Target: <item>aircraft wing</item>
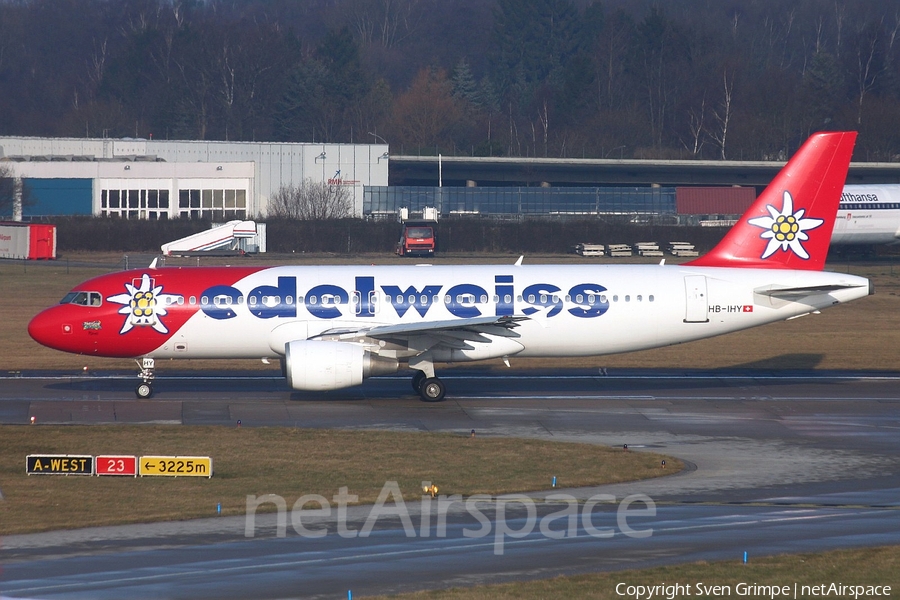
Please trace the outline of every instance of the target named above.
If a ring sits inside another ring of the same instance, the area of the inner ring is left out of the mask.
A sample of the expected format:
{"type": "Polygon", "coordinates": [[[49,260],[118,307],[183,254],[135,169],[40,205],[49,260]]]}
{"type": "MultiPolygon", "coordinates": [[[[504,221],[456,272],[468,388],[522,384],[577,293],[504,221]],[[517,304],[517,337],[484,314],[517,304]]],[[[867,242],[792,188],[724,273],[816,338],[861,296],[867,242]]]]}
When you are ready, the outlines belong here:
{"type": "Polygon", "coordinates": [[[335,329],[322,332],[318,337],[354,338],[363,335],[370,338],[411,346],[410,342],[417,338],[430,337],[434,342],[453,348],[466,348],[466,342],[474,342],[487,343],[491,341],[490,336],[510,338],[520,337],[513,330],[517,327],[519,322],[530,318],[523,316],[486,316],[460,319],[376,326],[368,329],[335,329]]]}

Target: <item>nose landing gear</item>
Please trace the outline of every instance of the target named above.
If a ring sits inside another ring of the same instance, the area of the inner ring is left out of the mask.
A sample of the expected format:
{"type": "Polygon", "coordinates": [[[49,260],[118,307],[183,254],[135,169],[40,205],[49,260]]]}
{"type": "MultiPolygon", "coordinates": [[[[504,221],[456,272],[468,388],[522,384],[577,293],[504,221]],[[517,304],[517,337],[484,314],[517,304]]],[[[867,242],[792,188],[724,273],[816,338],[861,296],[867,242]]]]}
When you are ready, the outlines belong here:
{"type": "Polygon", "coordinates": [[[152,381],[154,377],[155,360],[153,358],[145,357],[139,361],[135,361],[140,368],[139,376],[142,381],[135,389],[136,396],[141,399],[145,399],[151,397],[153,393],[152,381]]]}

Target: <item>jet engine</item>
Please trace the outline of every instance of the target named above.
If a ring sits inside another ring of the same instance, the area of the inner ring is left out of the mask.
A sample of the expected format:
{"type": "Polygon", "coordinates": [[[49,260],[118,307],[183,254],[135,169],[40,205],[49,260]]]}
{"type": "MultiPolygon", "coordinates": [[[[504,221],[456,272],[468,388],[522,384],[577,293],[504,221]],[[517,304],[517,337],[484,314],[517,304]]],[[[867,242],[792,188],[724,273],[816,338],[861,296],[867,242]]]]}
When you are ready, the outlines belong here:
{"type": "Polygon", "coordinates": [[[299,340],[288,342],[285,346],[285,368],[288,383],[293,389],[315,391],[339,389],[357,385],[370,376],[394,373],[399,369],[398,360],[379,356],[358,345],[344,342],[299,340]]]}

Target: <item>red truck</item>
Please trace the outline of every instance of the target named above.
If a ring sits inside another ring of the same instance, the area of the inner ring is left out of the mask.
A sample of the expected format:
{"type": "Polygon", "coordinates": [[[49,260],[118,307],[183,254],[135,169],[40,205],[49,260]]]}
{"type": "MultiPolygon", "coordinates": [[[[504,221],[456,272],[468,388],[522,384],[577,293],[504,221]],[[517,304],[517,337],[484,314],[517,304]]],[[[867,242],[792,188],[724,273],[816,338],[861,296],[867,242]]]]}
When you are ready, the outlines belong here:
{"type": "Polygon", "coordinates": [[[432,221],[404,221],[401,226],[400,239],[397,245],[396,252],[399,256],[433,256],[435,251],[435,227],[436,223],[432,221]]]}

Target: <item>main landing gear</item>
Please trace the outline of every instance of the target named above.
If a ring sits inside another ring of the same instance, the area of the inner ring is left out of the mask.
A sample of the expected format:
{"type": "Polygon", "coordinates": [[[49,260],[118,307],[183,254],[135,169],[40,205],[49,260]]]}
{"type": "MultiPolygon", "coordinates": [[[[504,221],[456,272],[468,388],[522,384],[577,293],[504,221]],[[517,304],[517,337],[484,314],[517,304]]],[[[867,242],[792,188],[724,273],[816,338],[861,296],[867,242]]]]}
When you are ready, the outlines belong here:
{"type": "Polygon", "coordinates": [[[430,402],[439,402],[443,400],[446,392],[446,386],[441,380],[436,377],[425,377],[421,383],[419,390],[419,394],[423,401],[430,402]]]}
{"type": "Polygon", "coordinates": [[[434,371],[433,364],[426,361],[420,361],[410,365],[417,370],[412,380],[412,387],[415,392],[419,394],[422,400],[426,402],[439,402],[443,400],[446,392],[446,386],[440,379],[435,376],[434,371]]]}
{"type": "Polygon", "coordinates": [[[139,361],[135,361],[139,366],[141,370],[139,376],[142,381],[135,389],[136,396],[140,399],[146,399],[152,396],[153,392],[152,383],[154,376],[155,360],[152,358],[144,357],[139,361]]]}

